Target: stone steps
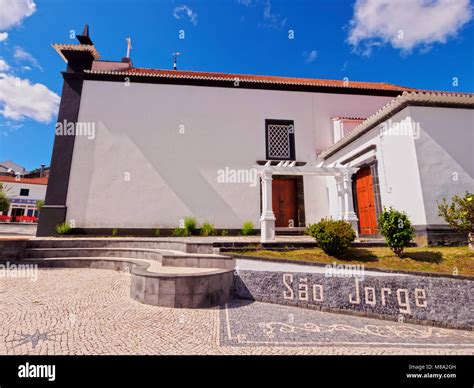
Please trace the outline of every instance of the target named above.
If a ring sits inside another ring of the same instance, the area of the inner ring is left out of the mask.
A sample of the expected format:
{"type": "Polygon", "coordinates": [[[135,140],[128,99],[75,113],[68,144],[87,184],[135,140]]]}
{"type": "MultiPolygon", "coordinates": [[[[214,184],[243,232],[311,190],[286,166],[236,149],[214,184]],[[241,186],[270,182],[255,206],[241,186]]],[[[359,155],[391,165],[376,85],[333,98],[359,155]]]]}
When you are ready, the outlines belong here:
{"type": "Polygon", "coordinates": [[[117,257],[132,258],[154,260],[160,262],[162,261],[162,254],[160,251],[147,249],[133,248],[99,248],[96,247],[92,248],[29,248],[25,249],[25,259],[44,258],[52,258],[61,257],[65,258],[72,257],[117,257]]]}
{"type": "Polygon", "coordinates": [[[210,254],[214,253],[212,243],[192,242],[188,242],[172,240],[163,240],[140,238],[63,238],[38,238],[27,240],[27,248],[141,248],[158,249],[179,251],[187,253],[195,253],[210,254]]]}
{"type": "Polygon", "coordinates": [[[231,256],[215,254],[212,244],[207,243],[128,238],[44,238],[18,242],[5,242],[1,248],[0,262],[13,259],[15,264],[29,264],[53,268],[81,268],[108,269],[131,272],[131,298],[146,304],[169,307],[200,308],[215,306],[228,302],[233,294],[235,259],[231,256]]]}
{"type": "Polygon", "coordinates": [[[160,262],[163,266],[178,267],[205,268],[212,268],[233,269],[235,266],[235,261],[232,256],[228,256],[212,254],[197,254],[183,253],[178,251],[131,248],[27,248],[24,252],[24,257],[28,259],[39,258],[74,257],[120,257],[153,260],[160,262]]]}

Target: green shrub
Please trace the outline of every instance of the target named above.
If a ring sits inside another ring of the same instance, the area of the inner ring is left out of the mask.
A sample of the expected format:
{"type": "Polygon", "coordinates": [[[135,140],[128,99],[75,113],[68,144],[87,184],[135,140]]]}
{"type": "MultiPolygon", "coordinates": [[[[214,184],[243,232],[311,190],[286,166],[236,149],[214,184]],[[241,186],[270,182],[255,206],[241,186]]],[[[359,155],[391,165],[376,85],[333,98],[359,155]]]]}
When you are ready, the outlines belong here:
{"type": "Polygon", "coordinates": [[[160,228],[159,230],[158,228],[154,230],[154,235],[155,237],[159,237],[161,233],[160,228]]]}
{"type": "Polygon", "coordinates": [[[203,223],[201,227],[201,235],[204,236],[213,236],[217,235],[216,230],[214,224],[211,223],[206,221],[206,222],[203,223]]]}
{"type": "Polygon", "coordinates": [[[229,231],[225,229],[224,228],[221,232],[222,237],[223,236],[227,236],[229,235],[229,231]]]}
{"type": "Polygon", "coordinates": [[[252,222],[250,221],[245,221],[242,226],[242,227],[241,231],[243,235],[250,235],[254,234],[254,226],[252,222]]]}
{"type": "Polygon", "coordinates": [[[326,254],[337,257],[345,253],[355,239],[356,235],[350,223],[342,220],[322,219],[319,223],[308,225],[306,232],[315,239],[317,244],[326,254]]]}
{"type": "Polygon", "coordinates": [[[112,237],[116,237],[118,235],[118,231],[115,227],[112,231],[112,237]]]}
{"type": "Polygon", "coordinates": [[[58,234],[63,235],[71,233],[72,229],[69,223],[66,222],[56,225],[55,229],[58,234]]]}
{"type": "Polygon", "coordinates": [[[388,209],[384,208],[383,212],[380,215],[378,221],[381,235],[385,238],[387,244],[398,257],[403,257],[403,252],[405,248],[409,246],[414,237],[414,229],[406,213],[398,211],[391,207],[388,209]]]}
{"type": "Polygon", "coordinates": [[[196,231],[198,223],[196,218],[194,217],[185,217],[184,222],[184,228],[186,232],[186,235],[190,236],[196,233],[196,231]]]}
{"type": "Polygon", "coordinates": [[[174,237],[182,237],[187,235],[187,232],[185,228],[180,228],[178,227],[173,230],[172,235],[174,237]]]}

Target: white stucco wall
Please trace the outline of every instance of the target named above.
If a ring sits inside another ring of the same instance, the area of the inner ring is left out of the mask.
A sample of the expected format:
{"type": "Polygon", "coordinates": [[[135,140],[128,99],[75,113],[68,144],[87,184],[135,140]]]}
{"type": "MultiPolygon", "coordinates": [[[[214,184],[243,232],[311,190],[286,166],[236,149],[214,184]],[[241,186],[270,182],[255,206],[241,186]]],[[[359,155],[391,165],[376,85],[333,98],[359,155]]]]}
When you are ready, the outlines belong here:
{"type": "MultiPolygon", "coordinates": [[[[348,165],[355,166],[364,162],[364,158],[374,155],[378,161],[378,171],[382,206],[388,207],[392,206],[396,209],[405,211],[415,225],[426,225],[426,217],[423,204],[423,198],[416,153],[414,136],[408,135],[398,135],[393,132],[381,135],[381,124],[368,132],[328,159],[329,163],[336,161],[341,162],[357,154],[372,145],[376,146],[376,150],[354,160],[348,165]]],[[[337,216],[337,200],[334,178],[328,178],[328,184],[332,193],[330,197],[331,202],[330,206],[332,218],[337,216]]],[[[406,108],[391,117],[392,128],[410,118],[410,110],[406,108]]]]}
{"type": "Polygon", "coordinates": [[[437,202],[441,202],[443,198],[450,199],[454,194],[462,195],[468,190],[474,193],[474,109],[419,107],[409,107],[410,113],[414,121],[420,123],[420,137],[415,142],[418,163],[423,193],[424,205],[428,224],[445,224],[444,220],[438,216],[437,202]]]}
{"type": "Polygon", "coordinates": [[[322,218],[329,216],[329,196],[327,188],[326,177],[310,176],[304,176],[305,204],[306,225],[317,222],[322,218]]]}
{"type": "MultiPolygon", "coordinates": [[[[180,219],[190,215],[196,216],[200,222],[207,220],[215,223],[216,227],[240,228],[243,221],[249,219],[257,226],[259,217],[259,185],[252,187],[247,183],[219,183],[217,179],[219,169],[251,169],[256,161],[265,159],[265,119],[284,119],[295,120],[296,160],[301,161],[315,160],[316,151],[327,148],[332,142],[332,117],[339,115],[369,115],[392,99],[385,97],[326,94],[152,84],[132,84],[128,87],[119,82],[85,81],[82,93],[79,122],[96,122],[96,137],[92,140],[84,136],[76,136],[67,201],[67,218],[75,220],[77,227],[176,227],[180,219]]],[[[305,191],[306,221],[311,223],[327,214],[328,208],[325,178],[308,178],[304,179],[305,191]]]]}

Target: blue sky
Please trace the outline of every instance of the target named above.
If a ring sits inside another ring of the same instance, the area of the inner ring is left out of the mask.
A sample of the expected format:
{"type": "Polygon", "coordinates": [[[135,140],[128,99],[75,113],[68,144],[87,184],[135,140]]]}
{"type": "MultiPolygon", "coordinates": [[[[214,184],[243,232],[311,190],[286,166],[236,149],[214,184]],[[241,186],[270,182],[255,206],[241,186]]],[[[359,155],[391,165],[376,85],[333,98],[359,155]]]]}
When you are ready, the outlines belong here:
{"type": "Polygon", "coordinates": [[[90,34],[103,59],[118,60],[126,54],[125,37],[131,36],[133,46],[131,55],[134,66],[170,69],[172,65],[172,52],[181,52],[178,64],[179,69],[321,78],[384,82],[427,89],[474,92],[474,24],[472,20],[472,4],[467,0],[319,0],[102,0],[0,0],[0,161],[10,159],[31,170],[43,163],[49,165],[54,137],[54,126],[62,83],[61,72],[66,66],[50,46],[51,43],[76,43],[69,38],[71,30],[81,33],[85,23],[90,24],[90,34]],[[184,31],[186,38],[180,39],[180,30],[184,31]]]}

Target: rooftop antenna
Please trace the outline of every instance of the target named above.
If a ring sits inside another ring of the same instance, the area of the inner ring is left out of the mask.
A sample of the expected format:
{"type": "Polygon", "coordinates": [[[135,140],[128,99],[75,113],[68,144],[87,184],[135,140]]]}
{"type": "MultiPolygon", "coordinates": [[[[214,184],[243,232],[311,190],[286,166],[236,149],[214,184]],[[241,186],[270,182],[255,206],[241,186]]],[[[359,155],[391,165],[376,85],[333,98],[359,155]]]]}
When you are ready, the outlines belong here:
{"type": "Polygon", "coordinates": [[[174,52],[176,53],[173,53],[174,62],[173,63],[173,70],[177,70],[177,60],[180,55],[180,53],[178,52],[174,52]]]}
{"type": "Polygon", "coordinates": [[[126,58],[130,59],[130,52],[132,48],[131,41],[131,37],[127,37],[126,39],[127,45],[127,49],[126,58]]]}

